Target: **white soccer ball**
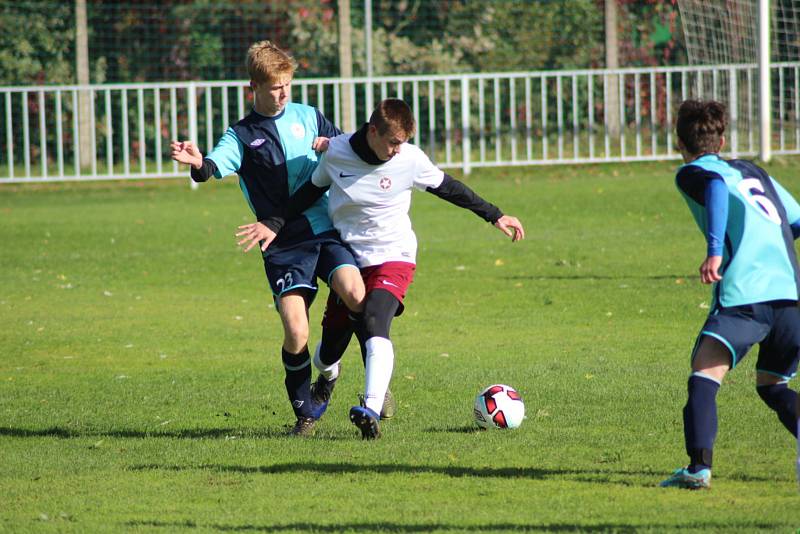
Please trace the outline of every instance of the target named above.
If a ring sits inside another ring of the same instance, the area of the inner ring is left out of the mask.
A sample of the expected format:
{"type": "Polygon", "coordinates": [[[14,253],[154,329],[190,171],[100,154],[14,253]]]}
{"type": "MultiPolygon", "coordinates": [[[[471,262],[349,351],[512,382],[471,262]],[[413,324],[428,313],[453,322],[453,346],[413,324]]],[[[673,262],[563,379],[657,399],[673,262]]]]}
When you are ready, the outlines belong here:
{"type": "Polygon", "coordinates": [[[507,385],[496,384],[488,387],[477,395],[474,406],[474,417],[477,425],[487,429],[491,428],[512,429],[520,426],[525,416],[525,409],[523,401],[519,393],[513,388],[507,385]]]}

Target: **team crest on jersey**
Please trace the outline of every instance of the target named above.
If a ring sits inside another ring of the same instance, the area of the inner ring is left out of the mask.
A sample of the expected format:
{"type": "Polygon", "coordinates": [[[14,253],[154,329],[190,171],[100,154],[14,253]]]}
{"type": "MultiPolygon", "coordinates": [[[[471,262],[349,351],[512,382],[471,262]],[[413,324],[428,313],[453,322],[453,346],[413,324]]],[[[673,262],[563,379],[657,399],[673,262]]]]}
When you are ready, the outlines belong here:
{"type": "Polygon", "coordinates": [[[382,190],[387,191],[391,188],[392,182],[390,178],[386,176],[382,176],[379,181],[379,186],[382,190]]]}
{"type": "Polygon", "coordinates": [[[302,139],[305,134],[305,129],[303,125],[299,123],[295,123],[290,126],[290,130],[293,136],[298,139],[302,139]]]}
{"type": "Polygon", "coordinates": [[[267,140],[263,138],[259,138],[254,140],[248,145],[251,146],[249,147],[256,148],[262,145],[262,144],[267,140]]]}

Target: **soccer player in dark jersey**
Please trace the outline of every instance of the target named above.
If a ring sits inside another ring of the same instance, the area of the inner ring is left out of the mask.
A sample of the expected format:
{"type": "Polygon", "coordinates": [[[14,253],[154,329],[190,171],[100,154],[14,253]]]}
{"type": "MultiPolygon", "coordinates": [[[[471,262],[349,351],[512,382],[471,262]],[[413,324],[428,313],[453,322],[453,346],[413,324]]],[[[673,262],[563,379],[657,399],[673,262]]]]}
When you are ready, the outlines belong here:
{"type": "Polygon", "coordinates": [[[690,464],[677,470],[660,486],[697,489],[710,487],[713,449],[717,431],[716,395],[727,372],[735,367],[755,343],[760,345],[756,366],[756,387],[758,395],[796,439],[798,428],[797,393],[788,387],[788,381],[796,374],[800,352],[800,311],[798,305],[800,274],[793,241],[800,235],[800,206],[788,192],[762,169],[749,161],[721,159],[719,153],[725,144],[726,108],[720,102],[688,100],[680,106],[677,122],[678,145],[685,163],[677,172],[676,183],[707,243],[706,255],[699,269],[701,282],[712,285],[712,302],[709,315],[697,338],[691,359],[691,374],[688,381],[688,399],[683,411],[685,444],[690,464]]]}
{"type": "MultiPolygon", "coordinates": [[[[197,182],[203,182],[213,176],[218,179],[237,172],[241,189],[257,220],[265,219],[288,201],[289,195],[309,180],[318,163],[317,149],[322,141],[341,132],[314,107],[289,102],[290,88],[296,66],[294,60],[270,41],[263,41],[252,44],[247,55],[247,66],[255,99],[253,110],[246,117],[228,128],[210,154],[204,157],[193,143],[173,141],[170,154],[177,161],[191,165],[191,178],[197,182]]],[[[261,247],[266,275],[284,328],[282,359],[286,373],[285,384],[296,418],[292,434],[304,436],[313,434],[314,423],[328,405],[313,403],[310,394],[311,367],[308,346],[309,329],[308,308],[317,291],[317,276],[326,281],[347,306],[359,312],[364,293],[364,286],[351,251],[342,243],[327,214],[327,197],[322,197],[309,208],[286,222],[286,228],[269,247],[261,247]]],[[[266,228],[260,222],[241,226],[237,235],[247,251],[259,243],[266,228]]]]}
{"type": "MultiPolygon", "coordinates": [[[[366,293],[360,339],[366,358],[365,392],[362,405],[351,407],[350,421],[358,427],[364,440],[380,437],[381,409],[393,372],[394,348],[389,336],[392,319],[404,310],[403,300],[415,272],[417,243],[408,213],[413,189],[427,191],[460,207],[468,209],[517,242],[525,237],[523,226],[516,217],[506,215],[497,207],[484,200],[464,184],[438,169],[420,148],[408,143],[417,128],[412,111],[403,100],[387,98],[375,108],[368,123],[356,132],[331,139],[327,152],[312,177],[290,200],[287,218],[330,189],[329,214],[342,239],[352,248],[365,281],[366,293]]],[[[322,375],[337,367],[342,354],[323,352],[318,366],[322,375]]],[[[346,311],[329,298],[325,321],[346,311]]],[[[280,220],[267,220],[266,224],[282,233],[280,220]]]]}

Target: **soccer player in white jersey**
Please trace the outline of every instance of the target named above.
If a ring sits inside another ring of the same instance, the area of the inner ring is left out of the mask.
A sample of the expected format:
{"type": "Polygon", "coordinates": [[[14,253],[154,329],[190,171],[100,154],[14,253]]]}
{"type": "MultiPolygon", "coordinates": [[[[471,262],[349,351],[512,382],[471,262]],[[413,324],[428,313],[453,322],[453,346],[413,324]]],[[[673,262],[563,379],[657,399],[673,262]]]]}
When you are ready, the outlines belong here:
{"type": "MultiPolygon", "coordinates": [[[[350,420],[360,429],[363,439],[374,439],[380,436],[380,410],[393,372],[394,350],[389,334],[392,319],[403,311],[403,299],[414,276],[417,242],[408,213],[413,188],[430,192],[460,207],[469,209],[516,241],[524,238],[523,226],[516,217],[505,215],[495,206],[485,201],[463,183],[451,177],[435,166],[421,149],[408,143],[416,128],[412,111],[403,100],[388,99],[381,102],[373,112],[368,123],[354,133],[333,138],[312,179],[295,193],[289,203],[289,211],[272,218],[265,224],[275,231],[280,231],[282,219],[303,208],[329,188],[329,215],[341,237],[352,249],[364,279],[366,291],[360,337],[366,352],[366,383],[362,405],[350,408],[350,420]]],[[[335,354],[322,354],[314,360],[323,377],[336,376],[342,352],[335,354]]],[[[332,321],[348,311],[334,300],[329,298],[325,321],[332,321]]]]}

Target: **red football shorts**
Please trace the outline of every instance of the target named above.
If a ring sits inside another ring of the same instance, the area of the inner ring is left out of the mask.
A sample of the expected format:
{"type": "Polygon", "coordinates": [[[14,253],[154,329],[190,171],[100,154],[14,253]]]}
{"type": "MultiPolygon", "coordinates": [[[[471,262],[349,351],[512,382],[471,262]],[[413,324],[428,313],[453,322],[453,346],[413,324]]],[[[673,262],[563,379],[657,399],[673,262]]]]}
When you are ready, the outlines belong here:
{"type": "MultiPolygon", "coordinates": [[[[361,273],[365,286],[367,295],[375,289],[382,289],[388,291],[401,303],[396,315],[400,315],[404,309],[403,302],[406,293],[413,280],[415,268],[415,263],[394,261],[367,267],[361,269],[361,273]]],[[[349,310],[332,290],[329,294],[321,326],[335,328],[343,328],[347,326],[349,321],[349,310]]]]}

